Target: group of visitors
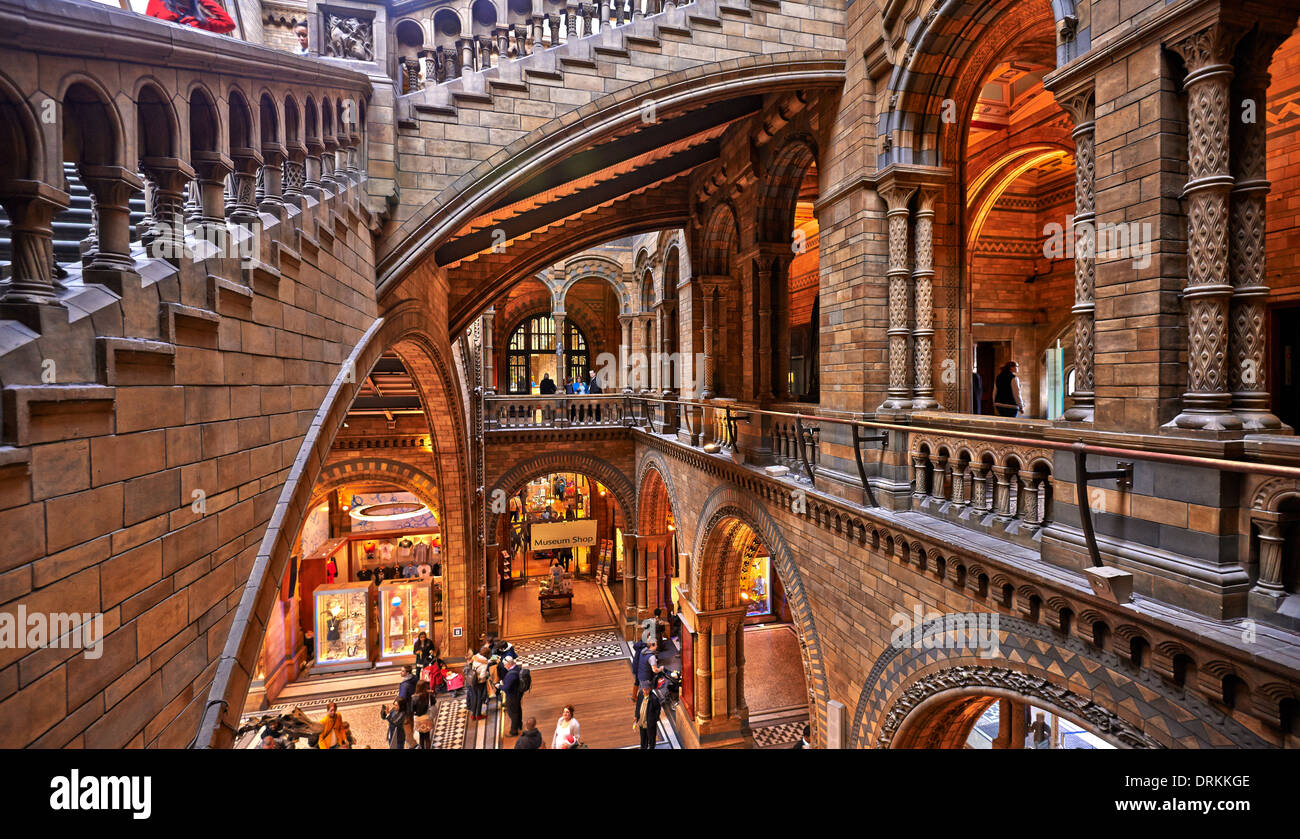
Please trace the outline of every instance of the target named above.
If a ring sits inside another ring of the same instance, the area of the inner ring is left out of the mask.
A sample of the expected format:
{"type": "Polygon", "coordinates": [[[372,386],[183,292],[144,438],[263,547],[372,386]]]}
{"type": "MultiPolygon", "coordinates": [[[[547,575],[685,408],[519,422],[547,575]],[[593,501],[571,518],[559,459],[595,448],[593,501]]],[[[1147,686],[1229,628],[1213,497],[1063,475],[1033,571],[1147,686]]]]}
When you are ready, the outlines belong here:
{"type": "Polygon", "coordinates": [[[518,736],[523,725],[522,712],[522,697],[531,687],[531,675],[527,668],[519,664],[514,645],[504,640],[486,642],[467,663],[464,672],[464,680],[466,688],[466,703],[472,720],[486,719],[486,707],[489,697],[489,686],[494,689],[499,702],[503,703],[510,721],[509,736],[518,736]]]}
{"type": "Polygon", "coordinates": [[[391,706],[386,703],[381,707],[380,718],[388,723],[387,744],[389,749],[402,749],[407,748],[430,749],[437,693],[448,689],[448,678],[450,672],[438,654],[436,645],[426,632],[420,632],[413,646],[414,665],[404,665],[396,701],[391,706]]]}

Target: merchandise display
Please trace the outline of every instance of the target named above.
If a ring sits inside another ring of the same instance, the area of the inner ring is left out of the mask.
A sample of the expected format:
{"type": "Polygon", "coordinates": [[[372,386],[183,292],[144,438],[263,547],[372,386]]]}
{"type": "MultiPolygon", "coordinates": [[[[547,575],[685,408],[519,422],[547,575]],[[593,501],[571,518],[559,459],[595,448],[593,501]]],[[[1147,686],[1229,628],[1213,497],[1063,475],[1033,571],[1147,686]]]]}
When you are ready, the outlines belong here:
{"type": "Polygon", "coordinates": [[[430,584],[416,579],[387,581],[379,586],[380,620],[380,658],[393,659],[411,655],[412,648],[420,632],[433,634],[430,584]]]}
{"type": "Polygon", "coordinates": [[[368,585],[340,583],[320,586],[314,592],[315,631],[317,640],[316,664],[325,666],[369,661],[368,585]]]}

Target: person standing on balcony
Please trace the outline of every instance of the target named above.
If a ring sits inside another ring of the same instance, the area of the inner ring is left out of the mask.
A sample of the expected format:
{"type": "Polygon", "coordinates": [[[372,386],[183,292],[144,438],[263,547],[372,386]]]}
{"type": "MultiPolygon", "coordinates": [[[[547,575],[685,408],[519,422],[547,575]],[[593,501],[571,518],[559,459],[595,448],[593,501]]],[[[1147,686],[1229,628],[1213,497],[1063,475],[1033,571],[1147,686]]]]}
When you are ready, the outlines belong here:
{"type": "Polygon", "coordinates": [[[217,0],[149,0],[146,10],[147,15],[164,20],[221,34],[229,33],[236,28],[236,24],[217,0]]]}
{"type": "Polygon", "coordinates": [[[1008,360],[995,380],[994,406],[998,415],[1005,417],[1015,417],[1024,412],[1024,404],[1021,394],[1018,376],[1018,362],[1008,360]]]}
{"type": "Polygon", "coordinates": [[[297,38],[298,44],[294,51],[296,55],[304,56],[309,55],[309,31],[306,23],[299,23],[294,27],[294,31],[297,38]]]}
{"type": "Polygon", "coordinates": [[[554,395],[556,392],[556,385],[555,381],[551,379],[549,373],[545,373],[539,386],[539,390],[542,395],[554,395]]]}

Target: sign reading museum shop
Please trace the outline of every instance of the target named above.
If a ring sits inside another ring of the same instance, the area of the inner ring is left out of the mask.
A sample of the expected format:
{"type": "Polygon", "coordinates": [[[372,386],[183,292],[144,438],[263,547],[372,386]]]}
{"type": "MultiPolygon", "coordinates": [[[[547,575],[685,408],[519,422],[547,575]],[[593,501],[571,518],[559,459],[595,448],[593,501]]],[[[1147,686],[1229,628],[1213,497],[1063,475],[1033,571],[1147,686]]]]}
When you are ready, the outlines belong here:
{"type": "Polygon", "coordinates": [[[550,523],[536,523],[531,526],[531,548],[535,551],[547,550],[570,547],[592,547],[596,544],[597,522],[593,519],[550,523]]]}

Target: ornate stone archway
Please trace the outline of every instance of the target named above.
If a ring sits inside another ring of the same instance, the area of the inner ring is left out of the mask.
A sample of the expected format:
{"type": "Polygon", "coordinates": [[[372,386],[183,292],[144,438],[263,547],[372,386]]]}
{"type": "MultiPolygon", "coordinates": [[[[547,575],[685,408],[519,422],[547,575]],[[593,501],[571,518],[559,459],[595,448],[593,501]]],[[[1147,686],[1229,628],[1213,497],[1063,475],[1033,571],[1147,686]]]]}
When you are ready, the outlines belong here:
{"type": "Polygon", "coordinates": [[[934,634],[933,628],[925,632],[919,645],[890,646],[877,660],[863,686],[850,731],[850,747],[888,747],[911,724],[908,719],[946,692],[963,691],[1018,697],[1070,717],[1120,746],[1136,748],[1228,747],[1261,749],[1269,744],[1192,693],[1170,685],[1153,672],[1126,664],[1116,655],[1091,646],[1078,639],[1014,617],[997,614],[997,657],[981,657],[981,649],[926,647],[924,639],[934,634]]]}
{"type": "MultiPolygon", "coordinates": [[[[728,619],[733,611],[743,620],[737,584],[733,595],[726,583],[738,581],[740,557],[712,551],[725,542],[732,531],[732,522],[741,522],[754,533],[768,550],[773,565],[784,587],[795,629],[799,639],[810,710],[810,721],[813,742],[823,742],[826,728],[826,707],[829,697],[825,667],[811,606],[794,556],[776,523],[754,496],[724,485],[714,491],[705,502],[696,526],[688,588],[691,605],[699,616],[718,615],[720,619],[728,619]]],[[[703,720],[698,712],[695,724],[701,728],[724,729],[730,725],[742,731],[748,731],[742,695],[733,706],[740,717],[720,725],[715,712],[710,720],[703,720]]],[[[736,682],[743,688],[743,647],[737,645],[735,662],[723,660],[725,669],[737,668],[736,682]]],[[[720,673],[717,653],[711,666],[714,673],[720,673]]]]}
{"type": "Polygon", "coordinates": [[[540,476],[555,473],[577,473],[585,475],[601,483],[611,491],[622,510],[625,521],[630,524],[636,522],[636,501],[634,488],[630,480],[618,467],[607,461],[593,455],[564,452],[556,452],[532,457],[513,466],[497,478],[489,492],[490,497],[499,489],[508,496],[517,492],[528,482],[540,476]]]}

